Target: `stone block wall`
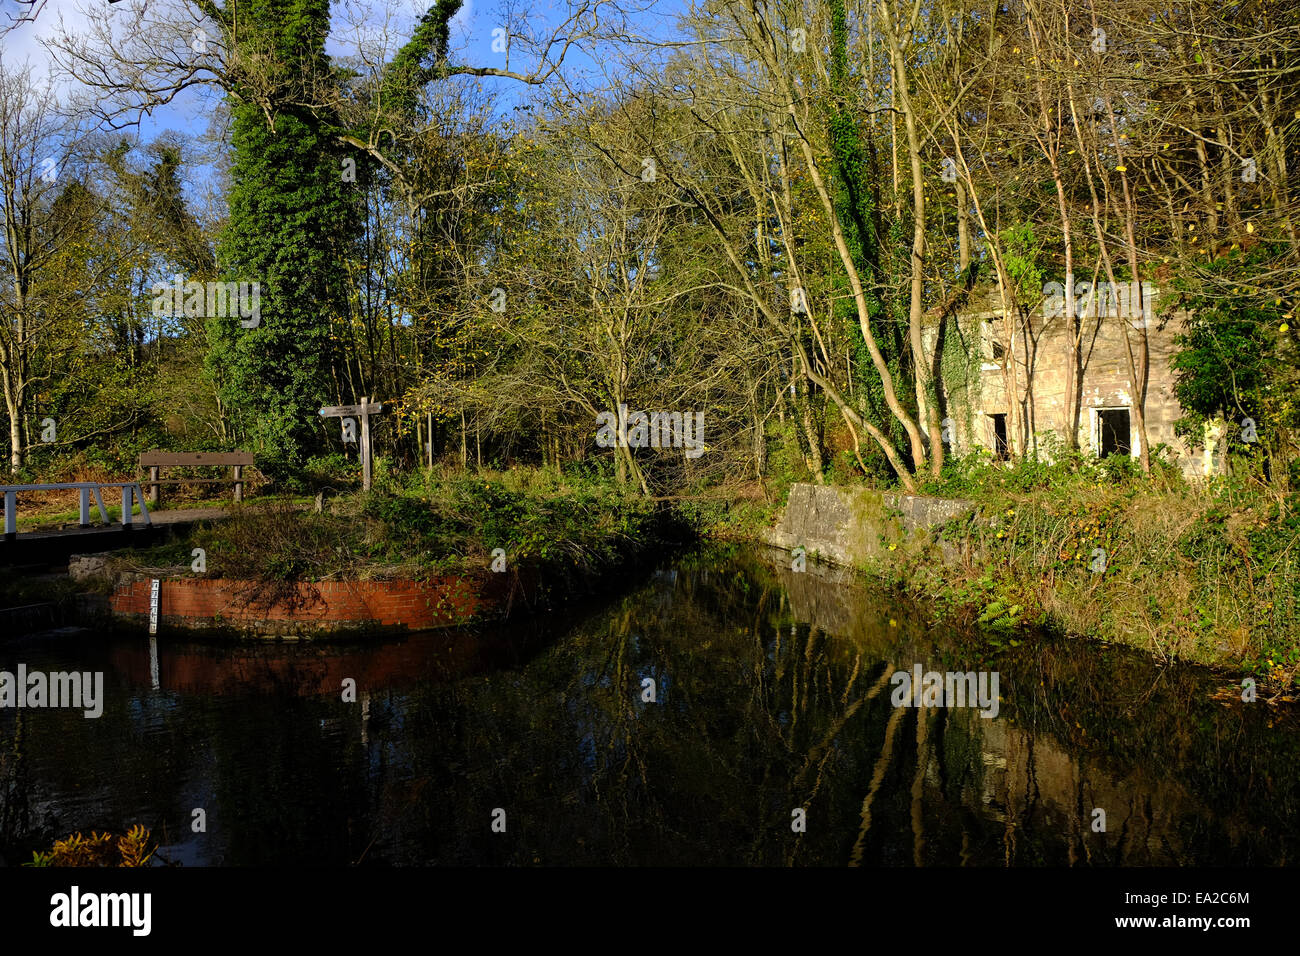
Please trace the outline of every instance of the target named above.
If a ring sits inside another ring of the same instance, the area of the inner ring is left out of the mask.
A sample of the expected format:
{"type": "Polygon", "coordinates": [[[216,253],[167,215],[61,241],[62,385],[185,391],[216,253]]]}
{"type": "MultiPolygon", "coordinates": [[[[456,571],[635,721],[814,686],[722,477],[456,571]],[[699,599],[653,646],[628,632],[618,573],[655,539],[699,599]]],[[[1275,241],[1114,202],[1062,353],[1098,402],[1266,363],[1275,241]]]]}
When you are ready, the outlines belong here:
{"type": "Polygon", "coordinates": [[[801,484],[792,486],[781,522],[762,537],[766,543],[789,551],[802,545],[810,558],[815,555],[833,563],[855,567],[884,559],[894,547],[913,545],[930,537],[919,533],[939,526],[969,511],[973,505],[966,501],[880,492],[871,489],[801,484]]]}

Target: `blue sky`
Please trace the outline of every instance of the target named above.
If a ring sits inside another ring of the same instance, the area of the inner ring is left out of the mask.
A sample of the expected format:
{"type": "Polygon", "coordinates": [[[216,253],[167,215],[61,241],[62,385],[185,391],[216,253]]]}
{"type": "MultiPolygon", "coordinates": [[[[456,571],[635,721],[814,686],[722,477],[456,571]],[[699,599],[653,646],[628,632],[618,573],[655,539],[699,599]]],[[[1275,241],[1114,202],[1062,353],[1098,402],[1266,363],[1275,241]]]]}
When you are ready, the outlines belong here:
{"type": "MultiPolygon", "coordinates": [[[[392,50],[410,35],[410,27],[428,7],[428,0],[338,0],[332,4],[332,34],[326,50],[333,56],[346,56],[356,51],[356,21],[363,21],[365,30],[375,32],[387,26],[392,50]]],[[[65,25],[75,31],[86,26],[86,10],[103,10],[108,0],[45,0],[35,22],[16,25],[1,40],[5,62],[10,69],[27,60],[38,77],[52,66],[52,59],[42,43],[65,25]]],[[[467,0],[453,22],[452,45],[459,62],[480,66],[505,66],[505,56],[492,50],[493,29],[506,23],[502,0],[467,0]]],[[[168,129],[199,133],[212,109],[197,97],[218,95],[205,93],[161,107],[142,121],[140,132],[145,141],[168,129]]],[[[633,17],[641,32],[661,34],[670,29],[674,18],[684,9],[686,0],[627,0],[640,9],[633,17]]],[[[527,14],[539,32],[563,22],[565,5],[555,0],[521,1],[514,5],[527,14]]],[[[584,77],[598,84],[602,70],[610,66],[610,58],[597,55],[594,59],[574,50],[566,60],[564,74],[580,83],[584,77]]],[[[528,94],[527,89],[513,81],[488,78],[483,83],[500,90],[507,105],[528,94]]],[[[15,0],[0,0],[0,29],[9,24],[9,18],[27,9],[15,0]]],[[[109,9],[124,20],[132,0],[124,0],[109,9]]],[[[511,69],[528,66],[512,57],[511,69]]],[[[161,6],[180,0],[153,0],[161,6]]],[[[64,78],[62,92],[72,92],[64,78]]]]}
{"type": "MultiPolygon", "coordinates": [[[[38,79],[53,68],[59,97],[68,98],[76,92],[72,79],[58,72],[57,63],[41,42],[58,35],[64,26],[74,33],[87,31],[87,11],[111,11],[115,25],[130,23],[130,6],[140,0],[124,0],[109,7],[106,0],[44,0],[35,22],[18,24],[0,38],[0,47],[7,70],[13,71],[26,61],[38,79]]],[[[413,26],[433,0],[332,0],[332,30],[326,51],[336,58],[356,55],[359,31],[373,39],[382,30],[388,59],[409,37],[413,26]]],[[[506,67],[506,56],[493,50],[493,29],[505,23],[510,0],[466,0],[452,24],[453,61],[466,65],[506,67]]],[[[197,138],[208,130],[221,94],[213,86],[189,90],[140,119],[138,130],[121,131],[143,145],[170,131],[197,138]]],[[[221,216],[224,200],[214,178],[216,155],[201,146],[187,151],[183,191],[202,219],[221,216]]],[[[640,35],[667,35],[689,0],[619,0],[638,11],[631,13],[640,35]]],[[[571,49],[561,70],[568,81],[580,88],[605,85],[607,71],[617,70],[616,57],[598,51],[595,57],[571,49]]],[[[567,8],[563,0],[513,0],[513,4],[528,17],[534,33],[549,33],[564,20],[567,8]]],[[[537,89],[507,78],[486,78],[479,81],[489,90],[499,93],[495,108],[502,119],[517,116],[512,107],[536,95],[537,89]]],[[[0,31],[10,25],[10,17],[26,9],[12,0],[0,0],[0,31]]],[[[146,0],[152,13],[158,15],[185,0],[146,0]]],[[[508,67],[526,73],[530,64],[513,55],[508,67]]]]}

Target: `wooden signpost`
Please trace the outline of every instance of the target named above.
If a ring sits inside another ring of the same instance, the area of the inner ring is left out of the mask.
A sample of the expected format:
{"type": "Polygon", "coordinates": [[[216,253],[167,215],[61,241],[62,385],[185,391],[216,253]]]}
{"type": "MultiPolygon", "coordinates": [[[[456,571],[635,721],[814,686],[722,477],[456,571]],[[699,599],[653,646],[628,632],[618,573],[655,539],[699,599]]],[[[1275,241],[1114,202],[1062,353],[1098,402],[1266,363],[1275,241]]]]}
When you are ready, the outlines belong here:
{"type": "Polygon", "coordinates": [[[382,403],[371,403],[364,395],[359,404],[327,407],[319,409],[319,414],[326,417],[359,418],[361,422],[361,430],[359,444],[363,476],[363,490],[369,491],[371,487],[371,450],[369,417],[382,411],[382,403]]]}

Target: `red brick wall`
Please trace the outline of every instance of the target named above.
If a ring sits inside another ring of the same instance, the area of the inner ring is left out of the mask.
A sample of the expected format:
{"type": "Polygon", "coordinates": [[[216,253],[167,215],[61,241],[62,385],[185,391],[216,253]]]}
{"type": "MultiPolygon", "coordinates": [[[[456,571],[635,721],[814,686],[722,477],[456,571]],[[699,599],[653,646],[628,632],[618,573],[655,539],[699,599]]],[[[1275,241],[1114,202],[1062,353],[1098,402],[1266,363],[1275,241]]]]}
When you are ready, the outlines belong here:
{"type": "MultiPolygon", "coordinates": [[[[160,621],[191,627],[209,627],[221,624],[257,629],[260,625],[278,631],[277,624],[302,625],[291,630],[324,630],[352,627],[422,630],[459,623],[476,614],[494,610],[501,603],[501,588],[496,580],[449,576],[422,582],[412,581],[334,582],[283,584],[273,590],[245,581],[187,578],[161,580],[159,613],[160,621]]],[[[109,602],[115,617],[149,616],[151,580],[137,580],[118,585],[109,602]]]]}

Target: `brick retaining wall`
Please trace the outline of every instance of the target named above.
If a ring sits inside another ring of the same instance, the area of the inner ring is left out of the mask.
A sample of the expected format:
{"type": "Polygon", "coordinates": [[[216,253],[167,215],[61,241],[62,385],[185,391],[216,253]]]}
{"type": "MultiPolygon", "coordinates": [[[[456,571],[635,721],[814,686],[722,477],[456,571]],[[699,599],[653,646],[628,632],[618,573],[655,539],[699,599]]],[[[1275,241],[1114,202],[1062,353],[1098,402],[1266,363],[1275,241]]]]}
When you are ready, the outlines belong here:
{"type": "MultiPolygon", "coordinates": [[[[160,584],[159,623],[191,629],[223,628],[262,634],[322,635],[337,631],[378,630],[422,630],[462,623],[472,617],[491,614],[503,608],[519,583],[514,574],[485,574],[481,576],[447,576],[424,581],[351,581],[262,585],[240,580],[188,578],[163,579],[160,584]]],[[[118,583],[109,602],[114,616],[135,623],[148,620],[152,580],[141,578],[118,583]]]]}

